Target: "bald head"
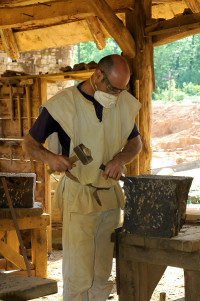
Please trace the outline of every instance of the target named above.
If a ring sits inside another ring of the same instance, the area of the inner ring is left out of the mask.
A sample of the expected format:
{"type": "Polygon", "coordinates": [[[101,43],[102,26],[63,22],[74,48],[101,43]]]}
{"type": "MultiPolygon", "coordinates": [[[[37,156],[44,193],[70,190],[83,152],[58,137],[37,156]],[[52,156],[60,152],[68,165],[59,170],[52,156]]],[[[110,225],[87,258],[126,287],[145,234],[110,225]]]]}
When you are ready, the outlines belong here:
{"type": "Polygon", "coordinates": [[[106,74],[111,84],[115,87],[120,89],[124,89],[127,85],[129,81],[130,77],[130,70],[127,62],[125,58],[119,55],[115,54],[104,57],[100,60],[98,64],[97,69],[103,70],[106,74]]]}

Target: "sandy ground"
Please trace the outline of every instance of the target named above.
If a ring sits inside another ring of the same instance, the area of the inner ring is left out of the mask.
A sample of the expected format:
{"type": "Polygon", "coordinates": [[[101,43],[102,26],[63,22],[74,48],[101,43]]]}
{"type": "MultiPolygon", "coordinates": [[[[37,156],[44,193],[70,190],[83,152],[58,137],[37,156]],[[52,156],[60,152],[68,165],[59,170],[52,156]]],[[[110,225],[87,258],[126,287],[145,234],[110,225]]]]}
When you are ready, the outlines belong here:
{"type": "MultiPolygon", "coordinates": [[[[160,296],[161,291],[166,293],[166,301],[184,301],[184,283],[183,270],[178,268],[168,267],[165,272],[158,285],[152,296],[151,301],[158,301],[160,296]]],[[[58,289],[58,293],[53,295],[40,298],[34,300],[58,301],[62,301],[62,277],[61,273],[62,263],[62,251],[55,250],[49,255],[48,262],[48,276],[49,278],[57,280],[58,289]]],[[[113,288],[112,293],[109,298],[109,300],[118,300],[118,296],[116,294],[116,287],[114,284],[113,288]]],[[[111,278],[115,284],[115,275],[116,277],[115,268],[115,261],[113,261],[113,268],[111,278]]]]}
{"type": "MultiPolygon", "coordinates": [[[[200,104],[186,103],[169,103],[158,102],[153,103],[152,112],[152,148],[153,152],[152,169],[196,160],[200,159],[200,104]]],[[[152,296],[151,301],[159,301],[160,293],[165,291],[166,295],[166,301],[184,301],[184,278],[182,269],[172,267],[168,267],[160,281],[152,296]]],[[[48,262],[48,277],[58,280],[58,294],[37,299],[35,300],[62,301],[62,277],[61,273],[62,255],[62,251],[54,251],[49,255],[48,262]]],[[[200,189],[200,169],[185,171],[175,175],[185,175],[194,177],[193,185],[194,189],[200,189]]],[[[118,300],[118,296],[116,294],[116,288],[114,285],[110,300],[118,300]]],[[[115,264],[114,262],[111,279],[115,281],[115,264]]]]}

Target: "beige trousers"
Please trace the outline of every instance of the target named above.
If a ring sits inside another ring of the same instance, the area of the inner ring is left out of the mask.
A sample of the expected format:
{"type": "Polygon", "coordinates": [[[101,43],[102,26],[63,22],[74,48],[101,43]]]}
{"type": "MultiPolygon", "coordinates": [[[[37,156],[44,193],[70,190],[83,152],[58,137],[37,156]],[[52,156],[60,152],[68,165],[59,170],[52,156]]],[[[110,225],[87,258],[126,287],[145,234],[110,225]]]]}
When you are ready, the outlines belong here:
{"type": "Polygon", "coordinates": [[[102,212],[93,212],[88,214],[68,213],[64,208],[63,223],[63,301],[105,301],[108,297],[112,288],[112,282],[108,281],[111,272],[113,255],[114,243],[111,242],[111,233],[119,226],[120,214],[120,208],[102,212]]]}

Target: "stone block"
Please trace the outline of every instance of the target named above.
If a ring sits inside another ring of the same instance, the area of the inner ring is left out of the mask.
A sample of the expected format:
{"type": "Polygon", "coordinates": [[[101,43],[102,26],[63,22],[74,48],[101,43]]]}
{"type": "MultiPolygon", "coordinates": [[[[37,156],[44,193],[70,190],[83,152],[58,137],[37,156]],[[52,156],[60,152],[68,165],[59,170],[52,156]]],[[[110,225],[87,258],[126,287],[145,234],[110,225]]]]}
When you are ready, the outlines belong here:
{"type": "Polygon", "coordinates": [[[185,221],[186,213],[186,209],[188,194],[193,178],[191,177],[163,176],[153,175],[142,175],[128,178],[132,180],[132,184],[125,183],[124,187],[126,198],[124,221],[123,227],[123,231],[129,233],[143,236],[160,237],[172,237],[177,235],[185,221]]]}
{"type": "Polygon", "coordinates": [[[36,175],[32,173],[6,173],[0,172],[0,208],[8,208],[8,202],[5,193],[2,181],[1,180],[2,177],[5,177],[8,189],[12,202],[14,208],[32,208],[34,203],[34,192],[36,179],[36,175]]]}

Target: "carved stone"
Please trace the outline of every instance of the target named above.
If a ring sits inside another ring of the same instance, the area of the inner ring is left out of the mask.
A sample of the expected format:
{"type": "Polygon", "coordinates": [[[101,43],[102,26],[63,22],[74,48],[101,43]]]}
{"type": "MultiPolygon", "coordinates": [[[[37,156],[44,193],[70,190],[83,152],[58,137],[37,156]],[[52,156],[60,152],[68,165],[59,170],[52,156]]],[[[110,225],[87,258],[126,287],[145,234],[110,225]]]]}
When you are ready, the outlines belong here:
{"type": "Polygon", "coordinates": [[[32,173],[6,173],[0,172],[0,208],[9,208],[8,203],[3,186],[1,179],[3,177],[5,177],[8,188],[12,202],[14,208],[31,208],[33,207],[34,199],[34,192],[36,177],[36,175],[32,173]]]}
{"type": "Polygon", "coordinates": [[[153,175],[139,175],[141,176],[129,177],[133,182],[132,184],[125,183],[124,187],[126,198],[125,213],[123,231],[128,233],[145,236],[160,237],[171,237],[177,235],[179,231],[184,223],[188,193],[193,179],[192,177],[163,176],[153,175]]]}

